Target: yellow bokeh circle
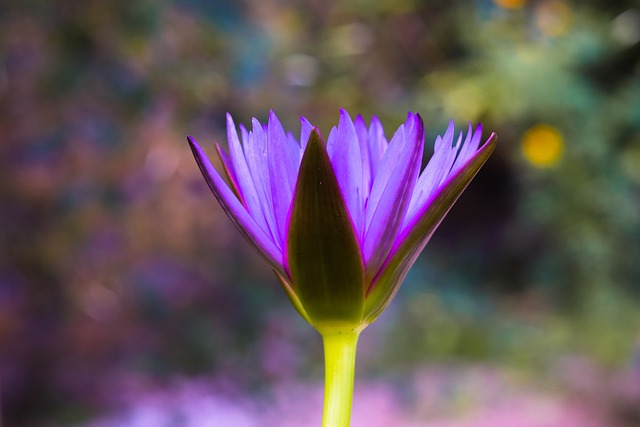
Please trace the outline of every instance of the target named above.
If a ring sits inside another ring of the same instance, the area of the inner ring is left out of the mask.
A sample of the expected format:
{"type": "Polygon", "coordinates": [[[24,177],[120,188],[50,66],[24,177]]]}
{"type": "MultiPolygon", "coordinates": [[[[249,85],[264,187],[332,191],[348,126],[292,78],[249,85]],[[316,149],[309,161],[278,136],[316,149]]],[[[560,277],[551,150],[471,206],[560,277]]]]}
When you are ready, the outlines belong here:
{"type": "Polygon", "coordinates": [[[523,155],[528,162],[537,167],[549,167],[554,165],[561,159],[564,149],[564,139],[560,131],[555,127],[545,124],[539,124],[532,127],[525,132],[522,138],[521,146],[523,155]]]}

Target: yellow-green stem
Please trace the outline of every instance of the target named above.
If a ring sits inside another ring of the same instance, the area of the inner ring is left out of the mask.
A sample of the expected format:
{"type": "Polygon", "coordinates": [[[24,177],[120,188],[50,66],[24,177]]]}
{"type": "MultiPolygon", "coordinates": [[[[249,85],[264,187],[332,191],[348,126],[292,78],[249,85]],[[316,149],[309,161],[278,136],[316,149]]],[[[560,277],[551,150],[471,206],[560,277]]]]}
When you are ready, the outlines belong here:
{"type": "Polygon", "coordinates": [[[341,329],[321,332],[323,338],[325,359],[325,389],[324,398],[323,427],[349,427],[350,421],[353,393],[355,360],[357,343],[360,331],[355,331],[351,329],[341,329]]]}

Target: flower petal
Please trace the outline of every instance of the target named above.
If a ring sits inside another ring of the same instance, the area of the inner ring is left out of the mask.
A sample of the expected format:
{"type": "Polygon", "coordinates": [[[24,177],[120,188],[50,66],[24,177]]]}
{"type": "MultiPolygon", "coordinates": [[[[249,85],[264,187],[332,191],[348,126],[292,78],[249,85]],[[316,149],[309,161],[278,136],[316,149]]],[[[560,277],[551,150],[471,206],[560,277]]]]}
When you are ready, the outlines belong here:
{"type": "Polygon", "coordinates": [[[241,196],[241,200],[252,217],[263,230],[268,233],[269,230],[252,177],[249,167],[240,143],[235,125],[230,114],[227,114],[227,134],[230,156],[233,163],[235,174],[235,180],[241,196]]]}
{"type": "Polygon", "coordinates": [[[301,162],[302,157],[312,131],[313,127],[309,121],[304,117],[301,116],[300,119],[301,124],[300,145],[300,149],[299,158],[301,162]]]}
{"type": "Polygon", "coordinates": [[[341,190],[358,235],[360,239],[363,232],[363,195],[362,187],[363,183],[362,174],[362,161],[358,139],[353,122],[345,110],[341,108],[340,115],[340,119],[337,132],[331,132],[327,145],[327,149],[341,190]]]}
{"type": "Polygon", "coordinates": [[[357,237],[329,157],[317,131],[313,129],[301,164],[288,226],[286,254],[294,289],[313,325],[317,327],[327,323],[336,323],[359,324],[362,318],[362,311],[364,303],[364,269],[357,237]]]}
{"type": "Polygon", "coordinates": [[[363,192],[362,196],[363,202],[363,206],[366,206],[372,185],[374,175],[373,175],[371,166],[369,144],[368,130],[365,122],[362,116],[358,115],[355,119],[354,124],[360,147],[361,160],[362,166],[362,186],[363,192]]]}
{"type": "Polygon", "coordinates": [[[434,232],[454,203],[488,158],[496,146],[496,135],[492,134],[484,145],[430,197],[428,202],[415,220],[403,230],[389,258],[376,278],[367,291],[365,314],[366,322],[372,322],[390,302],[410,268],[434,232]]]}
{"type": "Polygon", "coordinates": [[[382,125],[378,118],[374,114],[369,129],[368,141],[371,172],[371,176],[375,177],[378,171],[379,165],[389,144],[384,135],[384,130],[382,125]]]}
{"type": "Polygon", "coordinates": [[[272,240],[258,225],[238,199],[229,188],[211,163],[202,149],[192,137],[188,137],[188,141],[200,170],[214,195],[230,218],[244,237],[262,254],[276,271],[284,274],[283,266],[281,261],[282,257],[282,252],[277,248],[272,240]]]}
{"type": "Polygon", "coordinates": [[[232,160],[229,156],[220,145],[216,143],[216,151],[221,162],[223,166],[224,171],[228,181],[231,185],[231,189],[239,200],[246,206],[243,197],[239,188],[238,182],[232,160]]]}
{"type": "Polygon", "coordinates": [[[446,178],[450,172],[458,150],[459,145],[452,147],[452,142],[454,131],[454,124],[451,120],[444,137],[437,136],[434,146],[434,153],[419,178],[416,184],[405,220],[405,225],[415,219],[421,209],[427,201],[429,197],[440,185],[446,178]]]}
{"type": "Polygon", "coordinates": [[[244,152],[247,163],[267,226],[269,234],[278,248],[282,251],[283,245],[283,241],[278,229],[274,214],[268,163],[267,152],[266,137],[262,125],[254,118],[252,124],[252,132],[247,133],[247,138],[244,147],[244,152]]]}
{"type": "Polygon", "coordinates": [[[279,234],[282,242],[286,240],[285,235],[287,223],[287,218],[292,200],[298,167],[297,150],[294,158],[294,153],[291,149],[289,140],[286,136],[283,128],[276,116],[272,111],[269,117],[267,139],[267,148],[268,166],[270,181],[274,214],[279,234]]]}
{"type": "Polygon", "coordinates": [[[461,147],[452,169],[455,170],[462,166],[477,150],[481,140],[482,130],[482,124],[478,124],[474,133],[471,123],[469,123],[468,133],[464,143],[461,147]]]}
{"type": "Polygon", "coordinates": [[[399,128],[386,151],[374,182],[366,214],[366,231],[363,248],[366,270],[366,278],[368,282],[374,277],[387,257],[404,222],[405,215],[409,205],[419,170],[424,146],[424,126],[420,116],[413,116],[408,119],[407,123],[399,128]]]}

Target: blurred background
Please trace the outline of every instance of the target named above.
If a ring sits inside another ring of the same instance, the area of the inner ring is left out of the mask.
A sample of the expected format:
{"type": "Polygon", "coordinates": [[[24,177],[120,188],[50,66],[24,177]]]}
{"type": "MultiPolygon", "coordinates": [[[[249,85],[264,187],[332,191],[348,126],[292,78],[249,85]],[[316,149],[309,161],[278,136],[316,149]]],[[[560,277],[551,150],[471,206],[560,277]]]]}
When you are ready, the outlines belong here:
{"type": "Polygon", "coordinates": [[[270,270],[232,226],[205,185],[185,141],[192,134],[213,153],[213,142],[225,142],[225,113],[230,111],[238,123],[249,124],[252,115],[263,121],[271,108],[295,135],[302,114],[328,134],[343,106],[352,114],[379,115],[389,137],[410,110],[421,113],[426,122],[428,147],[452,117],[462,130],[469,120],[499,134],[499,147],[457,203],[419,259],[390,308],[362,336],[359,355],[353,426],[583,426],[640,427],[640,6],[637,1],[584,0],[345,0],[340,2],[279,0],[85,0],[81,1],[9,0],[0,5],[0,412],[3,426],[319,426],[323,370],[320,338],[293,310],[270,270]]]}

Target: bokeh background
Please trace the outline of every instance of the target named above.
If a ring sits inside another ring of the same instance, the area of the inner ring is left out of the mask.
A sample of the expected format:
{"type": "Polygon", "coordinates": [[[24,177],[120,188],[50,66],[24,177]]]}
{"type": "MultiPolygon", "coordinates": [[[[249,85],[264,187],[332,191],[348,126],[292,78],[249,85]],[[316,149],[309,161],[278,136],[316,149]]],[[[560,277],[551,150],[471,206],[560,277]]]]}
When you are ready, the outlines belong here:
{"type": "Polygon", "coordinates": [[[319,426],[323,367],[320,337],[297,316],[268,268],[235,231],[207,189],[186,144],[186,134],[193,135],[213,153],[213,142],[225,142],[225,112],[247,125],[253,115],[263,121],[271,108],[296,135],[302,114],[328,134],[342,106],[353,114],[379,115],[389,135],[411,110],[425,117],[429,145],[452,117],[462,130],[470,120],[499,133],[499,147],[458,202],[416,264],[391,307],[363,335],[359,351],[354,426],[436,426],[627,427],[640,425],[640,6],[636,1],[578,0],[347,0],[336,2],[321,0],[81,0],[8,0],[0,5],[0,412],[3,426],[319,426]]]}

